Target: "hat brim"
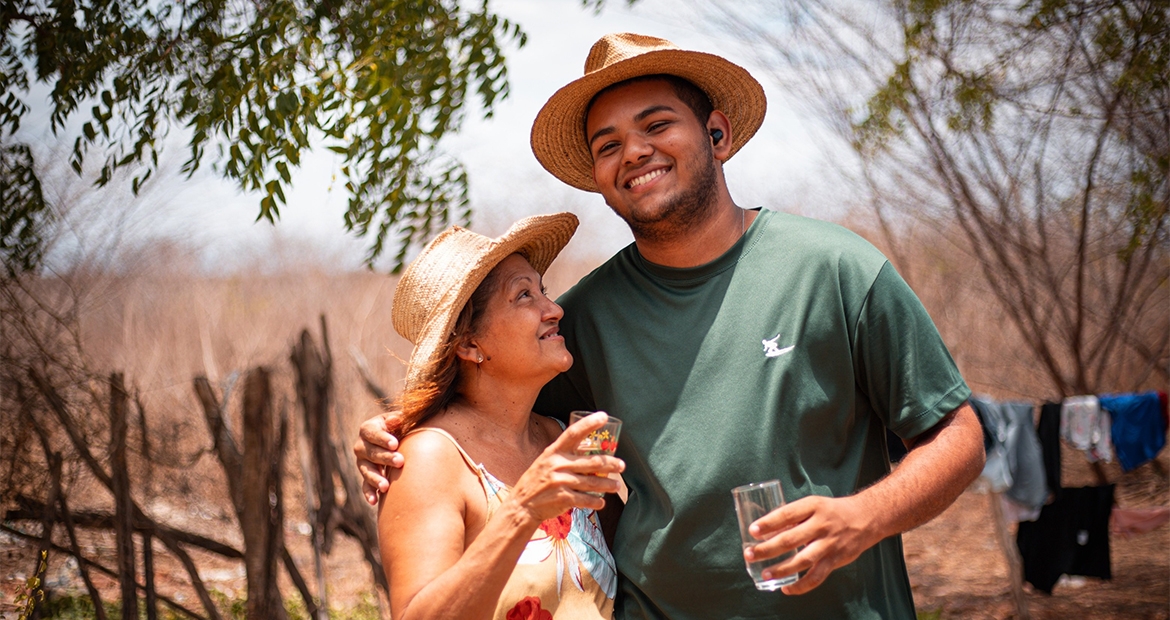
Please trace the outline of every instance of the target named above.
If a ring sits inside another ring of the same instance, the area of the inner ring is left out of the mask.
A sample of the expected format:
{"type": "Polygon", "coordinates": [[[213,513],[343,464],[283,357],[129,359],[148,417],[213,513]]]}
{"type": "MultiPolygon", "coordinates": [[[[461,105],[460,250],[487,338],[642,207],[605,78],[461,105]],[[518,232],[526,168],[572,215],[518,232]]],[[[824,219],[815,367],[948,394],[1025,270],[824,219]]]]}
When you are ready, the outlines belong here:
{"type": "Polygon", "coordinates": [[[542,277],[573,235],[579,223],[577,217],[569,212],[524,218],[512,225],[506,233],[493,240],[457,227],[445,231],[433,240],[403,274],[396,289],[392,315],[396,330],[415,345],[410,358],[406,380],[406,390],[430,384],[436,363],[444,353],[459,315],[474,292],[493,269],[508,256],[519,252],[542,277]],[[413,280],[411,287],[441,285],[450,278],[433,277],[439,272],[460,271],[466,275],[434,297],[438,300],[420,307],[398,297],[404,281],[413,280]],[[468,252],[442,252],[437,250],[459,235],[474,235],[479,245],[468,252]],[[409,327],[420,323],[422,327],[416,331],[409,327]]]}
{"type": "Polygon", "coordinates": [[[557,178],[576,188],[592,192],[600,192],[592,176],[592,157],[585,140],[584,118],[587,106],[597,93],[609,86],[625,80],[646,75],[667,74],[687,79],[708,94],[715,109],[722,111],[732,123],[732,156],[759,130],[766,112],[766,97],[762,86],[743,68],[714,54],[680,49],[663,49],[646,52],[615,63],[580,78],[559,89],[546,103],[535,119],[530,138],[531,148],[542,165],[557,178]]]}

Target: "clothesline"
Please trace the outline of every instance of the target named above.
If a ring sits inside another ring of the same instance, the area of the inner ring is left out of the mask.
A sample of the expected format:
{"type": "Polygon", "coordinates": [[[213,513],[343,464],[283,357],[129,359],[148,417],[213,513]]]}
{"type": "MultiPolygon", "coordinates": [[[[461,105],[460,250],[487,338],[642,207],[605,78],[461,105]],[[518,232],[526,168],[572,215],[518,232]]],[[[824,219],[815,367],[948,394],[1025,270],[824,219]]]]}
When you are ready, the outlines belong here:
{"type": "Polygon", "coordinates": [[[1130,471],[1156,457],[1165,444],[1168,424],[1166,393],[1144,393],[1070,397],[1059,403],[1041,403],[1038,423],[1034,423],[1034,404],[1020,401],[1000,402],[985,398],[970,399],[983,427],[987,461],[981,477],[992,491],[1000,494],[1004,518],[1019,522],[1016,544],[1023,562],[1023,577],[1036,588],[1049,593],[1062,574],[1093,576],[1107,579],[1111,577],[1109,542],[1111,519],[1119,533],[1138,533],[1155,529],[1170,519],[1170,508],[1137,510],[1114,507],[1114,484],[1065,489],[1061,484],[1061,438],[1085,454],[1090,462],[1111,461],[1116,457],[1124,471],[1130,471]]]}

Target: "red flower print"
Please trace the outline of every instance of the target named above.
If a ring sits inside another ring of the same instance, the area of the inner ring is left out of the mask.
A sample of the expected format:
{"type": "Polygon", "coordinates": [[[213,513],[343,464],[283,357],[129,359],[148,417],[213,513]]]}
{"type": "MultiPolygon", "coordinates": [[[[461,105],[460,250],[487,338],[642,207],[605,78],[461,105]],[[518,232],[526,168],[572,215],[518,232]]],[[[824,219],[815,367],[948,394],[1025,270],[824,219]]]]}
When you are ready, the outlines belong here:
{"type": "Polygon", "coordinates": [[[552,620],[552,614],[548,611],[542,608],[540,599],[535,596],[530,596],[522,599],[510,610],[506,614],[506,620],[552,620]]]}
{"type": "Polygon", "coordinates": [[[555,540],[566,540],[572,524],[572,514],[570,510],[554,518],[543,521],[539,527],[555,540]]]}

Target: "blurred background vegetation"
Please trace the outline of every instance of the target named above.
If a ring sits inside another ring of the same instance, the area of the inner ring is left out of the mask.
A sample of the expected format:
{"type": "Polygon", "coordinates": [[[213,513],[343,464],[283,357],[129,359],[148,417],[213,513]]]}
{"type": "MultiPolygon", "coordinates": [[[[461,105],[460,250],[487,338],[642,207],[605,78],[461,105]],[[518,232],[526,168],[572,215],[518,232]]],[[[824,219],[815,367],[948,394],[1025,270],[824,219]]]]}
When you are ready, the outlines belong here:
{"type": "MultiPolygon", "coordinates": [[[[526,148],[533,107],[578,73],[593,33],[540,47],[541,64],[525,55],[551,18],[567,29],[644,30],[748,65],[769,91],[770,115],[764,129],[727,169],[739,201],[839,221],[880,246],[919,294],[973,389],[993,397],[1040,401],[1074,394],[1164,388],[1170,383],[1170,26],[1164,2],[1037,0],[733,0],[610,2],[220,2],[70,1],[14,0],[0,5],[0,507],[6,515],[0,535],[0,614],[60,617],[243,617],[251,600],[253,617],[378,617],[385,608],[367,529],[373,511],[356,503],[348,448],[359,422],[379,411],[401,381],[409,347],[392,329],[389,314],[395,270],[435,232],[460,222],[492,235],[523,214],[569,209],[582,216],[582,230],[546,277],[551,294],[561,293],[630,238],[598,198],[562,187],[536,167],[526,148]],[[239,525],[254,507],[237,490],[251,428],[261,430],[266,458],[278,529],[249,533],[239,525]],[[281,228],[320,172],[345,205],[307,227],[343,230],[357,241],[345,250],[281,228]],[[222,202],[275,229],[267,238],[228,237],[222,202]],[[201,214],[168,229],[174,201],[186,191],[201,214]],[[531,69],[525,84],[509,82],[512,59],[531,69]],[[200,229],[218,244],[209,252],[184,234],[200,229]],[[41,605],[16,604],[18,594],[48,593],[41,605]],[[525,89],[528,109],[508,106],[525,89]]],[[[931,617],[1007,617],[1006,573],[977,504],[965,496],[940,527],[907,534],[907,554],[918,605],[931,617]],[[974,541],[958,563],[938,552],[958,522],[974,541]]],[[[1167,529],[1124,547],[1129,570],[1153,581],[1127,582],[1030,603],[1057,616],[1096,601],[1127,617],[1163,613],[1170,598],[1167,529]]],[[[1164,470],[1106,471],[1128,502],[1167,503],[1164,470]]],[[[1065,479],[1092,481],[1082,463],[1071,462],[1065,479]]]]}

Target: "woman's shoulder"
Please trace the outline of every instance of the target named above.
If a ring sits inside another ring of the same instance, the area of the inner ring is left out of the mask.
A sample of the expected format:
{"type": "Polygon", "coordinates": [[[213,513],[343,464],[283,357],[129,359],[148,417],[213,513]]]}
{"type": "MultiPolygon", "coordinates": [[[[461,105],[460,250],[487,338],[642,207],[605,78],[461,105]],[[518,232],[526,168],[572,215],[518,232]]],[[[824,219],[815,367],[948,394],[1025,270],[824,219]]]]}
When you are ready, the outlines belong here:
{"type": "Polygon", "coordinates": [[[450,462],[462,465],[463,457],[459,444],[451,434],[441,428],[432,426],[421,426],[412,430],[398,442],[398,452],[409,459],[418,459],[427,463],[441,463],[450,462]]]}
{"type": "Polygon", "coordinates": [[[428,485],[440,485],[453,482],[474,474],[454,438],[444,430],[434,427],[425,426],[416,429],[400,440],[399,451],[405,459],[404,466],[396,472],[398,480],[392,480],[391,489],[399,480],[428,485]]]}

